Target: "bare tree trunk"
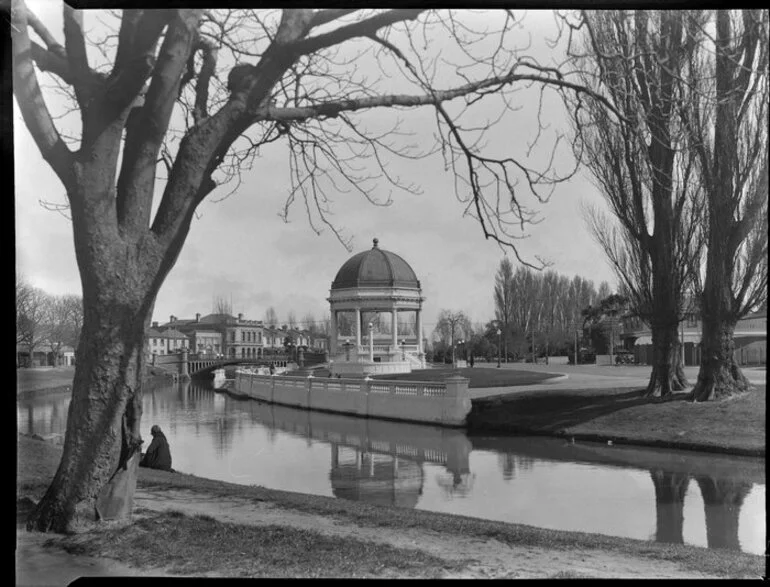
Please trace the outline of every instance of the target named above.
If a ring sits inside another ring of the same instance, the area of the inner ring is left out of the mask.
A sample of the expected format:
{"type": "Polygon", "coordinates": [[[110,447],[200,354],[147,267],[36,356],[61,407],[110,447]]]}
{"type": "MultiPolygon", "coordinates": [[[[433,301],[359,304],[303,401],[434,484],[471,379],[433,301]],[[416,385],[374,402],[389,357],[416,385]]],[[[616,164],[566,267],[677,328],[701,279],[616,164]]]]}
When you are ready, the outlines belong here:
{"type": "MultiPolygon", "coordinates": [[[[28,520],[27,528],[31,530],[63,532],[74,531],[96,518],[95,504],[101,490],[119,469],[125,469],[131,457],[141,449],[140,421],[142,408],[143,328],[150,315],[139,307],[112,301],[96,302],[84,306],[84,324],[77,355],[72,397],[68,413],[63,455],[52,484],[28,520]]],[[[133,486],[124,497],[130,503],[133,498],[133,486]]]]}
{"type": "Polygon", "coordinates": [[[707,401],[724,398],[753,388],[745,377],[734,357],[734,343],[733,334],[736,322],[705,320],[703,326],[701,364],[697,382],[692,394],[692,400],[697,401],[707,401]]]}
{"type": "MultiPolygon", "coordinates": [[[[682,391],[688,384],[683,369],[680,343],[678,334],[679,320],[677,293],[672,286],[670,276],[673,271],[674,264],[673,255],[667,246],[656,243],[652,256],[653,274],[653,308],[652,321],[653,367],[650,379],[645,393],[646,397],[659,396],[666,399],[675,391],[682,391]]],[[[671,229],[670,217],[659,222],[660,226],[656,226],[656,230],[671,229]]]]}

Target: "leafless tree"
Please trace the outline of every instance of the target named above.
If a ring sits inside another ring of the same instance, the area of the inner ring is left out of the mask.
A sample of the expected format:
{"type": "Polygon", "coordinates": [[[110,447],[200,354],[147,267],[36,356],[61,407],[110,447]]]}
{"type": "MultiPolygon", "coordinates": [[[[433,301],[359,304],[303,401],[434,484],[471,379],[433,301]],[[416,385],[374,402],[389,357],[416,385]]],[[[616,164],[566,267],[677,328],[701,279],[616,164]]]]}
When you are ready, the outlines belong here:
{"type": "Polygon", "coordinates": [[[22,279],[17,278],[16,285],[16,316],[17,334],[16,338],[17,344],[23,344],[31,360],[34,352],[46,339],[46,309],[50,296],[44,291],[29,284],[22,279]]]}
{"type": "Polygon", "coordinates": [[[274,328],[278,325],[278,318],[275,309],[271,305],[265,312],[263,321],[265,325],[269,327],[274,328]]]}
{"type": "Polygon", "coordinates": [[[313,313],[308,311],[304,316],[300,325],[300,327],[311,332],[315,334],[319,331],[319,326],[313,313]]]}
{"type": "Polygon", "coordinates": [[[231,300],[223,296],[217,296],[214,300],[212,309],[214,314],[230,316],[233,316],[233,311],[232,304],[231,300]]]}
{"type": "Polygon", "coordinates": [[[495,311],[495,319],[502,333],[502,340],[504,351],[505,363],[508,359],[508,342],[510,337],[513,320],[514,305],[513,276],[513,268],[510,259],[504,257],[501,261],[497,272],[495,276],[494,297],[495,311]]]}
{"type": "Polygon", "coordinates": [[[30,529],[65,531],[88,521],[99,495],[108,496],[119,480],[129,479],[117,499],[130,505],[137,455],[143,442],[140,434],[144,337],[159,289],[181,252],[198,204],[255,162],[260,152],[277,141],[287,146],[291,183],[285,211],[299,202],[315,231],[325,227],[346,242],[339,228],[330,221],[332,194],[351,189],[374,203],[388,203],[373,196],[384,181],[409,191],[415,188],[389,172],[386,158],[442,152],[447,169],[456,176],[456,194],[479,223],[483,235],[515,249],[515,239],[531,220],[528,196],[536,203],[547,199],[549,186],[568,178],[574,169],[530,169],[523,160],[483,150],[486,131],[505,113],[516,108],[514,91],[529,86],[585,92],[555,68],[541,65],[520,51],[520,21],[513,12],[498,12],[493,27],[474,25],[473,13],[408,9],[249,10],[137,9],[98,14],[117,29],[97,39],[85,34],[82,12],[63,5],[64,37],[63,45],[20,0],[12,0],[13,88],[23,120],[44,158],[62,183],[72,219],[76,254],[83,289],[84,319],[62,460],[51,486],[27,522],[30,529]],[[57,126],[37,79],[43,71],[70,92],[80,129],[73,141],[57,126]],[[437,144],[417,151],[395,114],[424,105],[435,112],[437,144]]]}
{"type": "Polygon", "coordinates": [[[291,309],[287,314],[287,323],[289,327],[289,328],[293,329],[297,328],[297,324],[298,324],[295,312],[291,309]]]}
{"type": "Polygon", "coordinates": [[[448,310],[444,309],[439,313],[436,325],[434,330],[442,342],[449,345],[452,350],[452,362],[455,363],[455,342],[462,338],[470,339],[472,332],[472,325],[470,320],[464,312],[448,310]]]}
{"type": "Polygon", "coordinates": [[[708,238],[702,301],[702,360],[693,396],[696,401],[719,399],[751,388],[734,358],[734,332],[737,321],[766,302],[768,271],[768,76],[769,15],[767,10],[715,10],[708,22],[714,27],[701,27],[702,48],[692,59],[692,66],[702,72],[694,84],[693,92],[697,98],[686,113],[685,125],[690,137],[690,148],[699,156],[698,182],[704,187],[706,198],[708,238]]]}
{"type": "Polygon", "coordinates": [[[705,13],[680,11],[618,10],[582,13],[583,45],[572,50],[584,82],[606,97],[624,117],[623,121],[607,115],[607,110],[568,96],[572,113],[576,154],[587,164],[614,218],[588,209],[589,226],[625,287],[632,293],[637,313],[651,327],[654,359],[646,394],[666,397],[687,385],[679,349],[678,324],[684,317],[685,292],[690,289],[699,264],[703,239],[701,224],[702,192],[697,177],[697,159],[693,150],[687,147],[683,116],[697,98],[691,83],[701,72],[691,66],[705,20],[705,13]]]}
{"type": "Polygon", "coordinates": [[[57,365],[61,357],[62,349],[65,345],[76,346],[82,323],[82,302],[78,296],[52,296],[47,296],[43,305],[43,316],[42,321],[45,340],[57,365]]]}

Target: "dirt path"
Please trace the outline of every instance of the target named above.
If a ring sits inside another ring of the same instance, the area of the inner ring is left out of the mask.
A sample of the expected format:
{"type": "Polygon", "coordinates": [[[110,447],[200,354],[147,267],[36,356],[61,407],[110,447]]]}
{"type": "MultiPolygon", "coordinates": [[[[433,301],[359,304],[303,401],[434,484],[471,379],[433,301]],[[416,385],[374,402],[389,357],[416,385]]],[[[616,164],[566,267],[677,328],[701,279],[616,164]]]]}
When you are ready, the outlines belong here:
{"type": "Polygon", "coordinates": [[[443,534],[428,530],[376,528],[363,527],[325,516],[304,513],[278,507],[269,502],[256,502],[240,498],[225,498],[205,493],[165,489],[159,492],[138,490],[134,500],[138,515],[144,510],[157,512],[169,510],[181,511],[189,515],[204,514],[225,522],[254,525],[280,524],[323,533],[332,536],[342,536],[391,545],[395,547],[417,549],[447,560],[470,559],[475,561],[460,573],[448,574],[445,578],[544,578],[558,576],[612,578],[713,578],[709,576],[682,569],[673,563],[593,550],[551,550],[533,547],[513,547],[495,540],[483,540],[443,534]]]}

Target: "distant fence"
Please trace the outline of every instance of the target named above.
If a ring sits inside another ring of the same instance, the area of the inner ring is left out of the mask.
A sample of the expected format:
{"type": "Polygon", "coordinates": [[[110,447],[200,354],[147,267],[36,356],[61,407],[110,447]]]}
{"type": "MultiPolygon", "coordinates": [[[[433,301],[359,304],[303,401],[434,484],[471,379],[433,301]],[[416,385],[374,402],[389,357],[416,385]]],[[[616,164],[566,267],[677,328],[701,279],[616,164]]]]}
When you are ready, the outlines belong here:
{"type": "Polygon", "coordinates": [[[463,426],[471,409],[467,377],[450,377],[441,382],[392,381],[378,380],[257,375],[238,370],[232,391],[236,395],[288,406],[368,417],[428,423],[445,426],[463,426]]]}

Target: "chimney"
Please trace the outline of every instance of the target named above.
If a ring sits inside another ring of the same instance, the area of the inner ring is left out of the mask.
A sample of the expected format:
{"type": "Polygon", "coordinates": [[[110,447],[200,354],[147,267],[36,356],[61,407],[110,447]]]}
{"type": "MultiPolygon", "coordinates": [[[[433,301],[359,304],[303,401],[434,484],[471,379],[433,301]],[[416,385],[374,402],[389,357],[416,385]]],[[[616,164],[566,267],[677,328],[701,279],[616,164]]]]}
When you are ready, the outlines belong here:
{"type": "Polygon", "coordinates": [[[158,323],[157,321],[153,321],[152,324],[152,328],[156,328],[158,327],[158,323]]]}
{"type": "Polygon", "coordinates": [[[242,313],[238,313],[238,321],[241,322],[243,318],[243,314],[242,313]]]}
{"type": "Polygon", "coordinates": [[[176,321],[176,317],[173,315],[171,315],[170,318],[169,322],[173,323],[174,322],[176,321]]]}
{"type": "Polygon", "coordinates": [[[195,319],[196,323],[199,322],[200,322],[200,313],[196,313],[195,315],[195,319]]]}

